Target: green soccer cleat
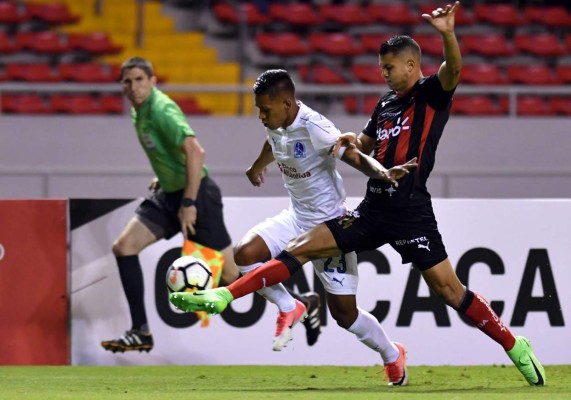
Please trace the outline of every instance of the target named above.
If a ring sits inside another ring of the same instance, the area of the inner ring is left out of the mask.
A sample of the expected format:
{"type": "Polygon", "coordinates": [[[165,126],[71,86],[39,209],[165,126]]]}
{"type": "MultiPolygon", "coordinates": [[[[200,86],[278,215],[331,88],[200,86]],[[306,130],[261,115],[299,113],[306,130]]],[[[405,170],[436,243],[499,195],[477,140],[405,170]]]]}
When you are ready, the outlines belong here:
{"type": "Polygon", "coordinates": [[[193,292],[176,292],[170,294],[170,301],[174,306],[183,311],[188,312],[204,311],[211,315],[219,314],[225,310],[228,305],[234,298],[228,289],[224,287],[219,288],[193,292]]]}
{"type": "Polygon", "coordinates": [[[544,369],[533,353],[530,342],[528,339],[522,336],[516,336],[516,341],[514,347],[510,350],[506,352],[510,358],[529,384],[533,386],[544,386],[546,383],[546,378],[544,369]]]}

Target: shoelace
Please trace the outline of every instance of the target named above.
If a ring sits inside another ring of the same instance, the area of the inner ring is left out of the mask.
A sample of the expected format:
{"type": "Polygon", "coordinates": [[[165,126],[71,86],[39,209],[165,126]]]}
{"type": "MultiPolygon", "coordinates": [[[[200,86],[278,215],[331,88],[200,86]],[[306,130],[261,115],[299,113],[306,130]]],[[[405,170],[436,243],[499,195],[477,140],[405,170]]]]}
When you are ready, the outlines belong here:
{"type": "MultiPolygon", "coordinates": [[[[398,382],[402,379],[402,375],[396,375],[398,372],[395,372],[395,377],[394,375],[392,378],[390,373],[391,367],[396,366],[396,362],[394,362],[384,366],[384,368],[376,373],[376,375],[383,374],[384,372],[384,375],[383,380],[391,382],[398,382]]],[[[396,367],[392,370],[396,371],[396,367]]]]}
{"type": "Polygon", "coordinates": [[[277,321],[276,330],[275,336],[279,336],[287,326],[287,317],[289,313],[285,312],[279,312],[277,321]]]}

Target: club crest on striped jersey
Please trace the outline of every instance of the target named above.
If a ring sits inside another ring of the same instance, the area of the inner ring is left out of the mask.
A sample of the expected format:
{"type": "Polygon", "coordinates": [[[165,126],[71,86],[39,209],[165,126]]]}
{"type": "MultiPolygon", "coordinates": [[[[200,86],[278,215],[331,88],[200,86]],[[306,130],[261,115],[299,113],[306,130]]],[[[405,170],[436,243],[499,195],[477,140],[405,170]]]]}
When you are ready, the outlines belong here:
{"type": "Polygon", "coordinates": [[[410,126],[406,124],[409,122],[409,116],[406,116],[401,122],[401,117],[398,118],[393,126],[389,128],[379,128],[377,131],[377,140],[380,141],[385,140],[391,137],[395,137],[399,135],[403,130],[409,130],[410,126]]]}
{"type": "Polygon", "coordinates": [[[302,142],[298,141],[299,142],[295,142],[294,147],[294,158],[305,158],[306,156],[306,152],[304,144],[302,142]]]}

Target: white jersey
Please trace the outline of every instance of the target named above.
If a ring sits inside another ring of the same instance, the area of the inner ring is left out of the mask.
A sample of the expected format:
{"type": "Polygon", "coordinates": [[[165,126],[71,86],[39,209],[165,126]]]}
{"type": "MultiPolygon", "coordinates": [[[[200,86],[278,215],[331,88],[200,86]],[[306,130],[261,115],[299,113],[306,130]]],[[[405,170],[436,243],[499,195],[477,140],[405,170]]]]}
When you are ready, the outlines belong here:
{"type": "Polygon", "coordinates": [[[298,100],[300,108],[294,122],[288,127],[275,130],[266,129],[273,154],[281,173],[290,198],[290,207],[299,226],[308,229],[326,220],[346,214],[345,192],[341,176],[336,170],[335,164],[336,159],[329,153],[341,133],[331,121],[298,100]]]}

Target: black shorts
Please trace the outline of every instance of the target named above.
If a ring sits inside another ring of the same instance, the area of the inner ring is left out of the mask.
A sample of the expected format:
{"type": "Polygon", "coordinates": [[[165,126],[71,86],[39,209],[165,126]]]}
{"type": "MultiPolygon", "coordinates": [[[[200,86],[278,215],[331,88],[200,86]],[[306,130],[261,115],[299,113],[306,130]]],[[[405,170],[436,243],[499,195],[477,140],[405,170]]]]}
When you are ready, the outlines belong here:
{"type": "Polygon", "coordinates": [[[401,256],[403,264],[412,262],[419,270],[426,270],[441,262],[448,257],[437,226],[431,203],[400,208],[393,208],[380,210],[370,207],[366,200],[346,216],[326,221],[327,226],[331,231],[339,248],[344,253],[354,251],[358,252],[375,249],[387,243],[391,245],[401,256]]]}
{"type": "MultiPolygon", "coordinates": [[[[206,176],[201,181],[197,198],[197,218],[195,226],[196,234],[189,237],[189,239],[216,250],[222,250],[232,243],[224,222],[222,198],[220,189],[212,179],[206,176]]],[[[178,216],[183,194],[183,190],[175,192],[164,192],[161,188],[147,198],[138,206],[135,212],[139,218],[155,235],[157,239],[164,238],[169,239],[181,231],[181,225],[178,216]]]]}

